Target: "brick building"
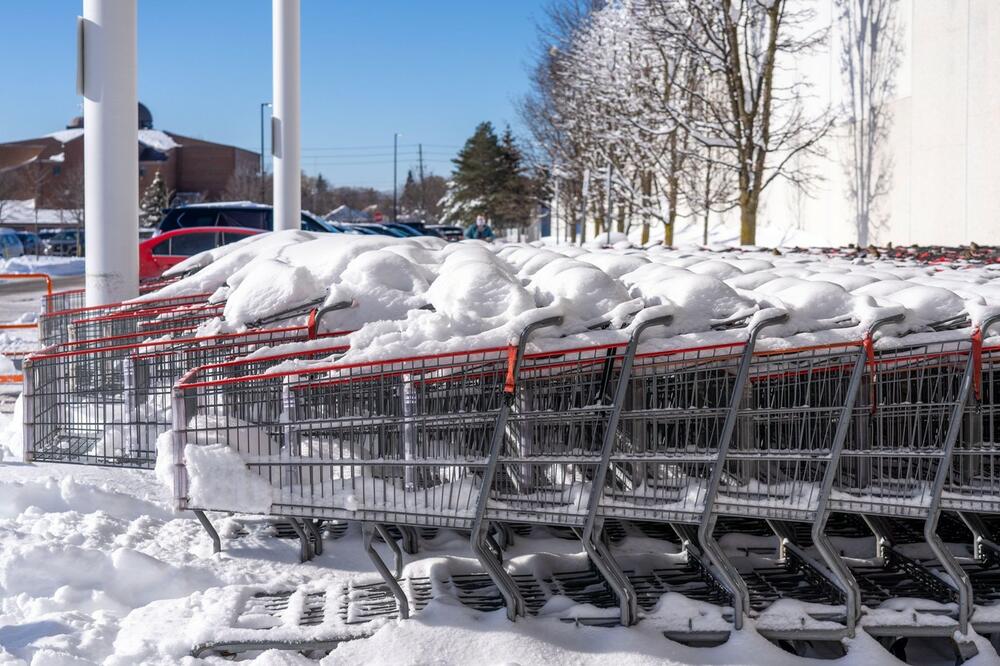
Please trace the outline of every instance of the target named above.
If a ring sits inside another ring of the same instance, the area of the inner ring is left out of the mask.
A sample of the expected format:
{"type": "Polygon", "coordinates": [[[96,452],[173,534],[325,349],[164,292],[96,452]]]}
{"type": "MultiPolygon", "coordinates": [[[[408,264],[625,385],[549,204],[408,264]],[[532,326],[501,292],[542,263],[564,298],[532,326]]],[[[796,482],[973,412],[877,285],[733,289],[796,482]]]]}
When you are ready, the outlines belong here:
{"type": "MultiPolygon", "coordinates": [[[[234,174],[257,173],[260,154],[233,146],[201,140],[153,128],[152,115],[144,105],[138,104],[139,191],[141,196],[158,171],[169,190],[187,200],[215,199],[221,196],[234,174]]],[[[82,208],[84,143],[83,118],[75,117],[64,129],[40,137],[0,144],[0,199],[34,200],[36,208],[82,208]]]]}

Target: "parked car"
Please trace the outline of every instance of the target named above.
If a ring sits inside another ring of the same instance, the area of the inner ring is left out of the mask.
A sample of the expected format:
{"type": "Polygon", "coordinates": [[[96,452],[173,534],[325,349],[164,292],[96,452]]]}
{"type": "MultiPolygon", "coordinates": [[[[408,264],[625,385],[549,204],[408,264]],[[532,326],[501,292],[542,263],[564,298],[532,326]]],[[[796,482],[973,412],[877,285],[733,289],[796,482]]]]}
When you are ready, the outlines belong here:
{"type": "Polygon", "coordinates": [[[401,238],[408,237],[411,235],[399,229],[395,229],[385,224],[371,223],[364,223],[362,224],[353,224],[349,227],[356,229],[379,235],[386,235],[401,238]]]}
{"type": "MultiPolygon", "coordinates": [[[[166,213],[158,226],[158,234],[183,228],[206,227],[243,227],[266,231],[273,230],[273,206],[246,202],[228,202],[226,203],[204,203],[192,204],[170,209],[166,213]]],[[[307,231],[336,233],[340,230],[325,221],[304,210],[301,216],[301,228],[307,231]]]]}
{"type": "Polygon", "coordinates": [[[449,242],[454,242],[461,241],[464,236],[464,232],[459,226],[445,225],[427,225],[426,229],[449,242]]]}
{"type": "Polygon", "coordinates": [[[332,231],[346,234],[361,235],[366,235],[370,232],[355,228],[351,225],[347,224],[331,222],[327,220],[324,220],[324,224],[332,229],[332,231]]]}
{"type": "Polygon", "coordinates": [[[14,230],[7,228],[0,228],[0,253],[2,253],[2,258],[6,259],[23,256],[24,254],[24,248],[17,234],[14,230]]]}
{"type": "Polygon", "coordinates": [[[196,227],[173,230],[159,235],[139,243],[139,263],[140,279],[147,279],[159,277],[166,270],[195,254],[244,239],[252,235],[263,233],[263,230],[240,227],[230,227],[223,229],[216,227],[196,227]]]}
{"type": "Polygon", "coordinates": [[[42,239],[37,233],[24,231],[17,231],[17,235],[23,247],[24,254],[41,254],[43,249],[42,239]]]}
{"type": "Polygon", "coordinates": [[[424,234],[409,225],[402,223],[394,223],[391,222],[382,224],[387,228],[397,230],[407,237],[416,237],[424,235],[424,234]]]}
{"type": "Polygon", "coordinates": [[[58,256],[78,256],[82,255],[85,247],[85,234],[82,230],[70,229],[58,232],[47,239],[43,240],[43,253],[47,255],[58,256]]]}

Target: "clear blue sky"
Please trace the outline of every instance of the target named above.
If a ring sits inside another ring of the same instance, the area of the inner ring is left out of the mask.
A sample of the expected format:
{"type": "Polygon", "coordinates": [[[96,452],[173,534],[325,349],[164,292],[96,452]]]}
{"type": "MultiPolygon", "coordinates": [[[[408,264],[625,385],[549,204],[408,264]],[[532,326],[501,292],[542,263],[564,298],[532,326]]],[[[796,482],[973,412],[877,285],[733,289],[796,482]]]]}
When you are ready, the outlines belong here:
{"type": "MultiPolygon", "coordinates": [[[[401,132],[400,181],[416,158],[416,143],[425,143],[425,161],[430,170],[445,176],[451,169],[450,158],[482,119],[519,128],[514,103],[527,89],[527,69],[544,0],[302,0],[302,40],[303,168],[310,173],[322,172],[332,183],[392,188],[392,132],[401,132]]],[[[271,2],[267,0],[139,0],[139,98],[152,110],[156,128],[259,150],[259,102],[271,100],[271,2]]],[[[82,12],[82,0],[3,0],[0,11],[0,141],[23,139],[61,129],[83,106],[74,91],[75,61],[75,17],[82,12]]]]}

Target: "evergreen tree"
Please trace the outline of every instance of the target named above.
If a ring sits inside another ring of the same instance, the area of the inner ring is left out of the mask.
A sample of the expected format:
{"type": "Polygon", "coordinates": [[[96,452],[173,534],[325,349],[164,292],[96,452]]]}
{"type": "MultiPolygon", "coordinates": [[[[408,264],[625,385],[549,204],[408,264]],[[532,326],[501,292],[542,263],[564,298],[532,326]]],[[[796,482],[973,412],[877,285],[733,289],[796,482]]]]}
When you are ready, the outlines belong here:
{"type": "Polygon", "coordinates": [[[323,175],[319,173],[316,178],[314,188],[315,186],[315,192],[317,196],[322,196],[326,195],[329,191],[329,184],[323,175]]]}
{"type": "Polygon", "coordinates": [[[448,195],[446,214],[450,220],[463,224],[469,224],[480,214],[492,219],[496,194],[500,188],[502,179],[500,174],[502,158],[498,139],[491,123],[485,122],[479,125],[453,161],[456,167],[448,195]]]}
{"type": "Polygon", "coordinates": [[[152,227],[158,224],[163,214],[163,210],[169,207],[169,203],[172,193],[168,193],[164,182],[159,171],[157,171],[152,181],[143,194],[140,204],[139,224],[144,227],[152,227]]]}
{"type": "Polygon", "coordinates": [[[523,155],[508,127],[499,139],[491,123],[485,122],[477,127],[475,133],[467,141],[455,160],[456,169],[443,203],[445,220],[468,225],[479,215],[485,215],[496,229],[523,226],[529,222],[533,203],[531,179],[525,174],[523,155]]]}
{"type": "Polygon", "coordinates": [[[421,195],[420,186],[416,181],[412,169],[408,171],[406,180],[400,200],[400,206],[404,214],[411,214],[421,212],[421,195]]]}
{"type": "Polygon", "coordinates": [[[530,220],[533,204],[532,180],[526,175],[523,154],[517,145],[509,125],[505,130],[500,142],[500,178],[502,185],[495,200],[495,213],[499,226],[520,227],[526,226],[530,220]]]}

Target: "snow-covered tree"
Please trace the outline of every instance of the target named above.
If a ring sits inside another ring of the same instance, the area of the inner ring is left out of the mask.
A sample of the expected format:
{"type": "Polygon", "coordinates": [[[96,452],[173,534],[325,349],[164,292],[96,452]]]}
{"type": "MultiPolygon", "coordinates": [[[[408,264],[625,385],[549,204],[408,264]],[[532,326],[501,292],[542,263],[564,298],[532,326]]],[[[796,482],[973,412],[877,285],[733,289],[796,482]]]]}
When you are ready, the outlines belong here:
{"type": "Polygon", "coordinates": [[[158,224],[163,215],[163,210],[168,208],[171,195],[168,191],[159,171],[157,171],[149,185],[144,192],[140,201],[139,224],[144,227],[152,227],[158,224]]]}
{"type": "Polygon", "coordinates": [[[853,206],[858,246],[867,246],[874,223],[872,210],[878,199],[888,193],[893,167],[890,153],[884,149],[892,119],[889,103],[894,95],[896,74],[901,58],[900,28],[898,18],[898,0],[836,0],[841,38],[840,61],[842,75],[846,89],[844,108],[851,147],[844,164],[848,180],[848,192],[853,206]]]}
{"type": "MultiPolygon", "coordinates": [[[[565,0],[552,13],[551,46],[541,52],[533,78],[533,90],[522,106],[522,115],[542,150],[539,160],[553,172],[566,175],[559,193],[572,199],[583,196],[583,174],[613,173],[612,194],[620,209],[639,214],[645,226],[654,218],[663,222],[665,243],[671,243],[678,217],[739,206],[742,242],[753,243],[761,192],[779,176],[805,188],[811,176],[794,156],[818,150],[818,142],[831,125],[826,111],[808,113],[804,101],[808,85],[800,80],[780,81],[782,69],[825,40],[826,31],[811,31],[812,13],[801,0],[622,0],[602,4],[565,0]]],[[[598,230],[606,224],[607,178],[593,177],[583,208],[589,211],[598,230]]],[[[564,211],[574,203],[559,202],[564,211]]]]}

